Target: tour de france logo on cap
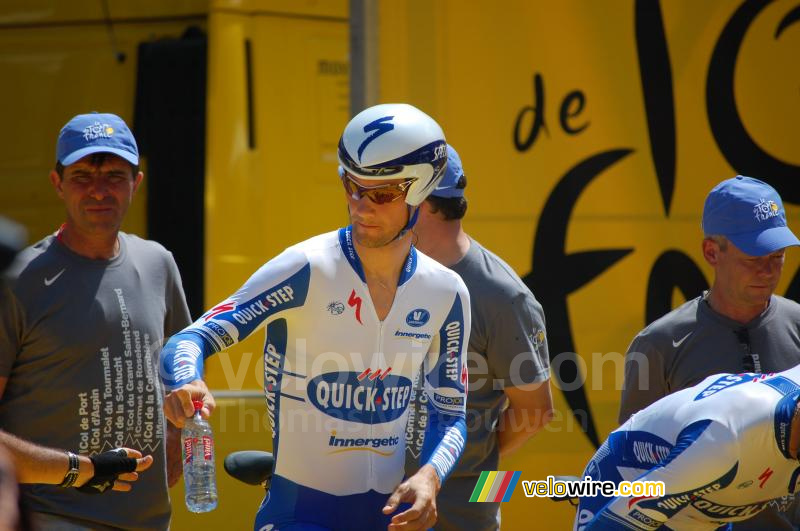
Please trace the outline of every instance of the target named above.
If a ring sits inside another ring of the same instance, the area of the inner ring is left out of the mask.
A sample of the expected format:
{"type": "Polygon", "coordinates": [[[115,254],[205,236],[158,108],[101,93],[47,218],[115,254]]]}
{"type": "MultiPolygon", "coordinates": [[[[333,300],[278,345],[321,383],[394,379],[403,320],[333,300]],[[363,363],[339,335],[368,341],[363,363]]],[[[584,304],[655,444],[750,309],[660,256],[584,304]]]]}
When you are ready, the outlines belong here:
{"type": "Polygon", "coordinates": [[[110,138],[114,133],[114,128],[107,124],[95,121],[95,123],[84,128],[83,133],[84,139],[87,141],[94,140],[98,138],[110,138]]]}
{"type": "Polygon", "coordinates": [[[760,222],[779,215],[779,206],[774,201],[761,198],[760,202],[752,209],[756,220],[760,222]]]}

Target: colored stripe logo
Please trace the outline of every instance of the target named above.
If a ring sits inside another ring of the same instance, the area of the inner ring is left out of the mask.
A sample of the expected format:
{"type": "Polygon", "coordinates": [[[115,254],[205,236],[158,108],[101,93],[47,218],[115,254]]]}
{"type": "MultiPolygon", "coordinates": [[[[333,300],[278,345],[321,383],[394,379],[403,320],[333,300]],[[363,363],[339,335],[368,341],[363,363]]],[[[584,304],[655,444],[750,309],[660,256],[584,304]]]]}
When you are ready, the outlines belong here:
{"type": "Polygon", "coordinates": [[[508,502],[510,499],[521,475],[521,471],[483,471],[477,482],[469,501],[472,502],[508,502]]]}

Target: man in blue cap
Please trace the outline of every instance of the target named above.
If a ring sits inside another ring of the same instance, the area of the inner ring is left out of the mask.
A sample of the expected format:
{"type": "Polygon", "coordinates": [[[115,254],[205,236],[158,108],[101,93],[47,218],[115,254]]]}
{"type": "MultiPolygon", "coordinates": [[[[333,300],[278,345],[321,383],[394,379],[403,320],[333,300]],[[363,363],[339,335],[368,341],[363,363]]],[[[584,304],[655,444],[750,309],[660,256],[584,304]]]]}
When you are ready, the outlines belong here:
{"type": "MultiPolygon", "coordinates": [[[[774,294],[782,272],[786,247],[799,246],[800,242],[788,227],[784,207],[776,190],[765,182],[750,177],[738,176],[720,183],[711,190],[705,201],[702,220],[704,257],[714,270],[712,288],[650,324],[635,337],[626,354],[625,379],[618,422],[623,423],[632,415],[664,396],[696,384],[707,376],[718,373],[768,373],[786,370],[800,364],[800,336],[798,332],[800,305],[774,294]]],[[[783,499],[772,503],[772,507],[745,523],[736,525],[736,529],[794,529],[789,520],[800,523],[795,513],[798,503],[783,499]]]]}
{"type": "MultiPolygon", "coordinates": [[[[22,495],[37,527],[44,529],[105,529],[116,528],[167,529],[171,517],[167,487],[167,445],[157,364],[158,350],[167,338],[190,322],[178,270],[171,254],[158,244],[119,231],[142,177],[136,141],[125,122],[116,115],[93,113],[75,116],[63,127],[58,138],[55,167],[49,178],[65,206],[65,221],[55,233],[20,252],[0,293],[0,441],[10,450],[18,469],[22,495]],[[132,493],[110,492],[102,496],[86,496],[111,490],[127,491],[138,477],[133,471],[144,471],[132,493]]],[[[180,474],[178,438],[170,448],[178,449],[175,476],[180,474]]]]}
{"type": "MultiPolygon", "coordinates": [[[[449,145],[446,174],[438,186],[422,205],[416,229],[418,249],[460,274],[470,292],[472,321],[468,352],[469,384],[467,404],[467,442],[461,459],[437,497],[439,518],[435,530],[472,530],[485,531],[498,529],[500,519],[499,502],[468,503],[482,470],[497,470],[499,458],[518,449],[552,418],[552,400],[549,382],[549,360],[542,307],[511,267],[468,235],[460,223],[467,210],[467,201],[464,195],[466,181],[459,154],[449,145]]],[[[413,416],[409,418],[408,431],[413,437],[407,447],[407,474],[416,469],[423,441],[422,433],[427,421],[420,387],[415,385],[413,416]]]]}

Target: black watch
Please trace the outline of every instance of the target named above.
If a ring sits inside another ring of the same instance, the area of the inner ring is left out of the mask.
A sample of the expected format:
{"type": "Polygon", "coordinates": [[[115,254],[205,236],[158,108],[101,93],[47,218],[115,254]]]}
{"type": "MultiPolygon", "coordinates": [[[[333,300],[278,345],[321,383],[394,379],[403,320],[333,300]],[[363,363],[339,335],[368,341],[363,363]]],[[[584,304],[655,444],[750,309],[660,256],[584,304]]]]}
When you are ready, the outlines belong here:
{"type": "Polygon", "coordinates": [[[59,486],[63,488],[69,488],[73,486],[77,479],[79,474],[79,460],[77,455],[69,451],[67,451],[69,462],[69,467],[62,481],[59,486]]]}

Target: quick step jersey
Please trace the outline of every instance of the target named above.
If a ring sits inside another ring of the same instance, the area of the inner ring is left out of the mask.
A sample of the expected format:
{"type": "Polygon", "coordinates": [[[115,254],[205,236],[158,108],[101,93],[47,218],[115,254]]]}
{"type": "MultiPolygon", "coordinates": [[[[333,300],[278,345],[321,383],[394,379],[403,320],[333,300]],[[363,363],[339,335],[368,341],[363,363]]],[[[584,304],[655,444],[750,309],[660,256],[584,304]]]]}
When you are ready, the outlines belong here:
{"type": "Polygon", "coordinates": [[[783,372],[771,374],[722,374],[711,376],[696,386],[668,395],[636,414],[611,434],[586,467],[584,475],[596,480],[619,482],[625,480],[664,481],[667,496],[656,498],[582,498],[576,515],[575,530],[622,529],[652,530],[664,524],[673,529],[715,529],[724,524],[748,519],[765,508],[770,501],[794,493],[800,473],[798,461],[789,454],[790,425],[800,394],[800,366],[783,372]]]}
{"type": "Polygon", "coordinates": [[[276,525],[297,521],[312,522],[329,528],[386,525],[374,519],[404,475],[405,428],[412,383],[419,370],[423,370],[432,417],[425,439],[431,438],[425,458],[444,480],[463,450],[465,435],[466,348],[470,327],[469,295],[461,277],[412,248],[403,268],[391,310],[382,322],[377,318],[349,227],[296,244],[260,268],[236,293],[210,310],[189,327],[172,338],[163,350],[162,361],[166,384],[171,390],[202,376],[203,358],[233,345],[264,326],[266,333],[264,349],[265,392],[269,422],[272,428],[276,469],[269,500],[257,521],[276,525]]]}

